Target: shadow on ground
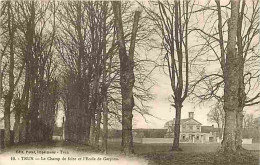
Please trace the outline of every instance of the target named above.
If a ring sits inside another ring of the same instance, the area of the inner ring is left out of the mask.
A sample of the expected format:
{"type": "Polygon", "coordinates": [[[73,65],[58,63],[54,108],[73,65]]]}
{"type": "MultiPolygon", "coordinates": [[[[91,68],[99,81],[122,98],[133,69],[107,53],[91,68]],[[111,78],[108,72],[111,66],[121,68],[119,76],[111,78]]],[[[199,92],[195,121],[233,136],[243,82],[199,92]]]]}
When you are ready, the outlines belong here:
{"type": "Polygon", "coordinates": [[[170,152],[171,144],[135,144],[135,155],[131,157],[126,157],[120,153],[120,142],[109,143],[108,148],[108,154],[106,155],[95,149],[89,146],[72,143],[64,143],[55,141],[57,142],[46,143],[42,143],[20,144],[4,150],[0,155],[0,164],[3,165],[16,164],[20,165],[35,164],[60,164],[64,165],[69,164],[85,165],[86,163],[89,165],[94,164],[123,165],[127,164],[132,165],[143,165],[147,164],[154,165],[156,164],[161,165],[229,165],[259,165],[260,152],[258,144],[250,145],[244,145],[244,148],[249,149],[237,154],[225,155],[217,152],[220,146],[219,144],[192,144],[184,143],[180,145],[183,151],[179,152],[170,152]],[[22,160],[21,162],[21,157],[33,157],[34,160],[22,160]],[[19,153],[19,151],[35,151],[39,153],[19,153]],[[11,157],[20,158],[20,160],[10,161],[11,157]],[[40,158],[42,157],[47,160],[36,160],[36,158],[40,158]],[[62,160],[65,156],[66,160],[62,160]]]}

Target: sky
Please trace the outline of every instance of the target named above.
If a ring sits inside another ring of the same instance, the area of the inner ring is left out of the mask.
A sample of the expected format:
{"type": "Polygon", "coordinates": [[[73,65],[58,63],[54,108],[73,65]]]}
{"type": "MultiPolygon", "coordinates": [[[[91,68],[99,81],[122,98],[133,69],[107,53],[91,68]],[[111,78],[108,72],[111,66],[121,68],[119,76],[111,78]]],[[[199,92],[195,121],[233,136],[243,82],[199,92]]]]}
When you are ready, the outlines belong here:
{"type": "MultiPolygon", "coordinates": [[[[148,111],[155,117],[149,116],[146,117],[146,121],[141,115],[135,113],[134,119],[134,123],[133,127],[136,128],[159,128],[157,129],[163,128],[165,123],[170,120],[172,120],[175,116],[175,111],[174,107],[170,106],[169,98],[171,97],[172,91],[171,89],[169,77],[164,73],[157,70],[155,74],[154,75],[155,80],[156,78],[157,84],[152,88],[152,92],[155,96],[154,100],[151,100],[148,104],[152,108],[148,111]]],[[[184,102],[181,114],[181,118],[184,119],[184,118],[188,118],[188,112],[194,112],[194,119],[195,119],[204,125],[210,125],[212,124],[207,121],[207,113],[208,113],[210,109],[210,105],[197,105],[193,103],[189,103],[188,99],[184,102]]]]}
{"type": "MultiPolygon", "coordinates": [[[[163,128],[166,122],[175,118],[175,111],[174,107],[170,106],[170,102],[169,102],[168,98],[171,97],[172,91],[171,89],[169,77],[165,74],[157,70],[155,74],[152,76],[156,79],[157,83],[152,89],[152,92],[155,96],[154,100],[152,100],[148,103],[147,104],[151,107],[149,111],[154,117],[150,116],[146,116],[145,120],[142,115],[135,113],[134,114],[133,124],[133,128],[146,128],[158,129],[163,128]]],[[[194,112],[194,119],[198,121],[203,125],[205,126],[209,126],[213,124],[216,128],[216,124],[212,123],[207,120],[207,115],[214,103],[211,101],[212,102],[207,102],[203,104],[193,103],[189,102],[189,101],[188,97],[184,102],[181,114],[181,118],[183,119],[188,118],[188,112],[194,112]]],[[[254,114],[254,116],[259,116],[260,114],[259,109],[259,105],[258,105],[251,107],[247,107],[244,109],[247,114],[254,114]]]]}

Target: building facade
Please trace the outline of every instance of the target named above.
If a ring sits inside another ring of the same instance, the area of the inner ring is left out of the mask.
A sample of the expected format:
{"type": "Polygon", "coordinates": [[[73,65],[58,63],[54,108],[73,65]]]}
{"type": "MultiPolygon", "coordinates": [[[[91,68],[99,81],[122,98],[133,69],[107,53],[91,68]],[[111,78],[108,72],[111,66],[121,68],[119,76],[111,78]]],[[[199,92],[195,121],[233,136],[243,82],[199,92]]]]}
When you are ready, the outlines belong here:
{"type": "MultiPolygon", "coordinates": [[[[215,132],[214,126],[202,126],[202,124],[198,121],[194,119],[194,112],[189,112],[189,117],[186,119],[181,119],[180,126],[180,142],[200,143],[209,142],[217,142],[217,132],[215,132]]],[[[164,128],[168,130],[167,131],[164,137],[167,138],[173,138],[174,136],[175,119],[172,120],[165,123],[164,128]]]]}

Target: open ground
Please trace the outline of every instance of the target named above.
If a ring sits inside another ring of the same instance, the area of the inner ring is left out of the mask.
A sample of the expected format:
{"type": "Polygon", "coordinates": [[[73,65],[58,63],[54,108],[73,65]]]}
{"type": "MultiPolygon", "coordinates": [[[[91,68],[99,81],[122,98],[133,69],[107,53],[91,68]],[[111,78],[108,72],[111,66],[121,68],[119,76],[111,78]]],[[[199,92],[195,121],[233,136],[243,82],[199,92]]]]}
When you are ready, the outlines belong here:
{"type": "MultiPolygon", "coordinates": [[[[130,157],[125,157],[120,154],[120,142],[110,142],[108,146],[108,155],[104,155],[99,151],[89,146],[76,144],[59,142],[54,142],[50,144],[43,143],[37,144],[16,145],[3,151],[0,155],[3,158],[4,155],[15,155],[17,151],[29,151],[40,150],[47,151],[52,150],[60,152],[60,150],[66,151],[70,152],[70,156],[76,155],[77,156],[81,155],[90,157],[94,155],[101,155],[101,157],[115,157],[119,159],[118,161],[103,161],[99,163],[114,164],[122,164],[122,162],[129,164],[138,164],[161,165],[159,164],[168,165],[191,165],[195,164],[202,165],[227,165],[235,165],[239,164],[244,165],[259,165],[260,149],[259,144],[254,144],[242,145],[246,150],[235,155],[227,157],[225,155],[221,155],[218,151],[220,148],[220,144],[214,143],[204,144],[184,143],[180,144],[182,151],[170,151],[172,144],[134,144],[135,148],[135,154],[130,157]]],[[[51,161],[49,162],[54,164],[61,163],[62,165],[62,162],[51,161]]],[[[89,161],[88,164],[94,163],[92,164],[98,163],[95,161],[89,161]]],[[[69,164],[75,164],[75,162],[66,162],[69,164]]],[[[81,164],[82,162],[76,162],[81,164]]]]}

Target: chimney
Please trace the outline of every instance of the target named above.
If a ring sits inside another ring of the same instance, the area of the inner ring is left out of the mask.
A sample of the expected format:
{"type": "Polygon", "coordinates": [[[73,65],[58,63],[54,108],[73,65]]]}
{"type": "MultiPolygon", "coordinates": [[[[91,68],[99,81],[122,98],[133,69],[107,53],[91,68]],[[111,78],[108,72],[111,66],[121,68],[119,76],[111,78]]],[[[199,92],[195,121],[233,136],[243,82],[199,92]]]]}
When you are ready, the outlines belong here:
{"type": "Polygon", "coordinates": [[[194,112],[189,112],[189,118],[193,119],[194,117],[194,112]]]}

